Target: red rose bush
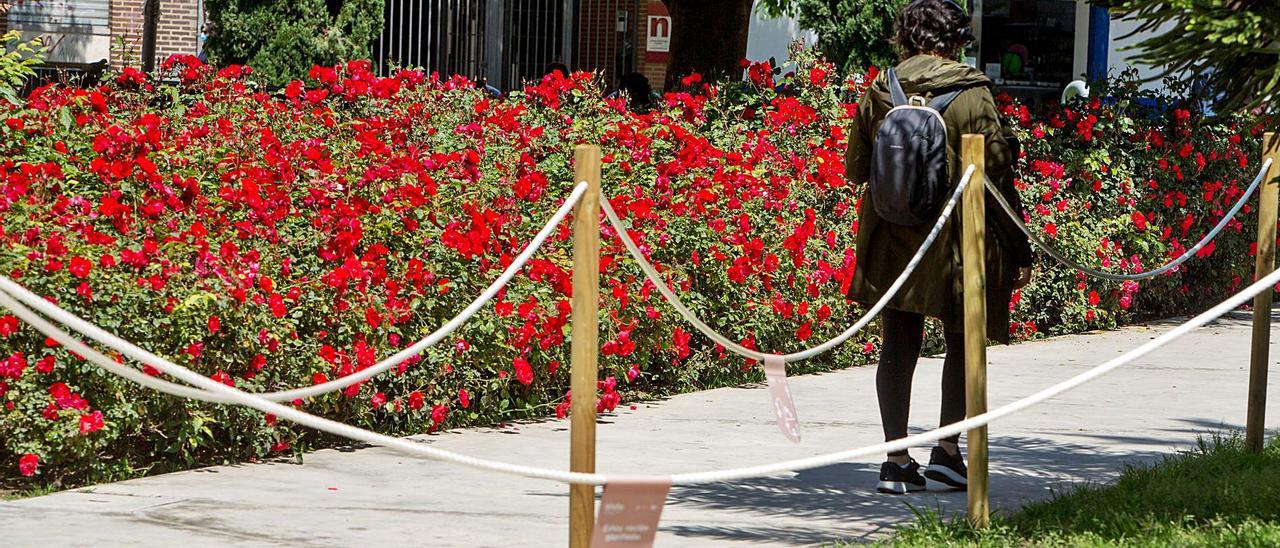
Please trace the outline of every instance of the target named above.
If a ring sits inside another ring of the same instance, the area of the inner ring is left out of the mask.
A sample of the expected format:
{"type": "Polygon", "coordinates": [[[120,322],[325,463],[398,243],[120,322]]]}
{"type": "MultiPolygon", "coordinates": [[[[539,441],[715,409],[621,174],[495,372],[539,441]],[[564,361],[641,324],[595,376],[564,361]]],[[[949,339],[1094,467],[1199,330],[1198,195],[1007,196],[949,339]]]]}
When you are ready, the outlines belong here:
{"type": "MultiPolygon", "coordinates": [[[[553,76],[499,99],[464,79],[408,70],[379,78],[365,61],[312,69],[309,78],[272,91],[256,84],[250,67],[214,69],[189,56],[169,59],[161,81],[128,69],[98,88],[41,87],[18,105],[0,104],[0,271],[22,285],[127,340],[230,386],[261,393],[319,384],[359,371],[417,341],[457,314],[504,270],[571,192],[573,146],[597,143],[604,148],[604,191],[642,249],[694,312],[746,347],[779,352],[798,351],[838,334],[862,312],[842,296],[854,271],[859,189],[843,178],[844,132],[870,73],[839,81],[830,66],[800,51],[794,71],[775,84],[776,69],[764,63],[748,64],[749,81],[718,85],[690,76],[651,113],[628,113],[624,99],[605,99],[594,75],[553,76]]],[[[1074,257],[1121,271],[1153,267],[1195,242],[1257,170],[1258,126],[1242,119],[1210,123],[1120,103],[1073,105],[1041,120],[1010,101],[1003,106],[1027,142],[1020,181],[1031,225],[1074,257]]],[[[0,477],[9,486],[77,485],[207,464],[268,457],[340,442],[248,409],[187,401],[149,391],[99,370],[8,314],[0,314],[0,477]]],[[[404,434],[568,412],[571,229],[567,220],[513,281],[451,338],[385,373],[332,394],[291,402],[306,411],[385,433],[404,434]]],[[[610,226],[602,223],[599,412],[609,413],[626,400],[761,379],[757,365],[726,352],[684,323],[645,279],[610,226]]],[[[1047,262],[1037,282],[1014,297],[1012,330],[1022,338],[1108,325],[1213,300],[1249,278],[1249,214],[1199,260],[1152,282],[1118,284],[1081,278],[1047,262]]],[[[873,327],[836,351],[795,368],[799,373],[874,360],[879,331],[873,327]]]]}

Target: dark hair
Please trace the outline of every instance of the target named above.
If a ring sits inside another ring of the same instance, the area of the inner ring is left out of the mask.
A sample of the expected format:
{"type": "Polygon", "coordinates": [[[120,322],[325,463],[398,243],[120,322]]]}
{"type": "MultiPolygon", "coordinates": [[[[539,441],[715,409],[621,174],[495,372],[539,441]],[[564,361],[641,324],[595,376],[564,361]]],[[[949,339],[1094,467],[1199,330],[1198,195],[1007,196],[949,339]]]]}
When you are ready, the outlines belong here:
{"type": "Polygon", "coordinates": [[[934,53],[949,57],[957,55],[974,37],[972,33],[970,17],[959,4],[950,0],[914,0],[903,7],[895,24],[895,32],[894,43],[899,47],[904,58],[923,53],[934,53]]]}
{"type": "Polygon", "coordinates": [[[629,107],[634,111],[645,111],[651,106],[652,100],[651,96],[653,92],[648,78],[643,74],[636,72],[631,72],[620,77],[620,88],[628,94],[629,98],[629,107]]]}
{"type": "Polygon", "coordinates": [[[565,64],[558,62],[553,62],[548,65],[544,74],[546,75],[550,75],[556,72],[560,73],[561,77],[566,78],[570,77],[570,70],[565,64]]]}

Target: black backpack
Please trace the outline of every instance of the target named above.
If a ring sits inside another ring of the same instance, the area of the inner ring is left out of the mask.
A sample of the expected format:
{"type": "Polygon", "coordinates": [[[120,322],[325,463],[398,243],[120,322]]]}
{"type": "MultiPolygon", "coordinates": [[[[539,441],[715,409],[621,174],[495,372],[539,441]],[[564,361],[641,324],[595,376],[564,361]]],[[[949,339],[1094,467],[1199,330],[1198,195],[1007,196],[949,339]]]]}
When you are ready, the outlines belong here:
{"type": "Polygon", "coordinates": [[[894,69],[889,69],[886,74],[893,106],[876,132],[871,159],[870,191],[876,212],[887,221],[901,225],[917,225],[934,220],[950,193],[951,185],[947,155],[947,129],[941,114],[962,90],[958,90],[943,94],[926,103],[922,96],[906,97],[894,69]]]}

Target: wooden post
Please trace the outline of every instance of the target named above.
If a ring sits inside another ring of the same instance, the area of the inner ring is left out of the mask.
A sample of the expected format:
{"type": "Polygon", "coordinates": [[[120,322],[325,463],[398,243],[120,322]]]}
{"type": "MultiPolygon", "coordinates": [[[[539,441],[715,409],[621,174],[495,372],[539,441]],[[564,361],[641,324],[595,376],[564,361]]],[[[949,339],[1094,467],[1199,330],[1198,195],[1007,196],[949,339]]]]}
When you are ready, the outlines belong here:
{"type": "MultiPolygon", "coordinates": [[[[579,145],[575,151],[575,183],[588,182],[588,188],[577,205],[574,217],[572,316],[570,458],[570,471],[595,473],[595,434],[596,424],[595,403],[597,391],[598,365],[599,228],[598,223],[601,174],[601,151],[597,145],[579,145]]],[[[574,548],[589,548],[594,520],[595,493],[594,485],[570,485],[570,516],[569,547],[574,548]]]]}
{"type": "MultiPolygon", "coordinates": [[[[966,134],[962,136],[961,165],[962,172],[972,164],[976,169],[963,194],[962,243],[966,397],[967,416],[972,417],[987,412],[986,335],[985,241],[985,138],[981,135],[966,134]]],[[[967,431],[967,446],[969,454],[968,480],[968,519],[976,527],[986,527],[989,522],[988,477],[988,451],[987,428],[984,426],[967,431]]]]}
{"type": "MultiPolygon", "coordinates": [[[[1274,291],[1270,288],[1254,296],[1252,342],[1247,411],[1246,444],[1250,451],[1261,452],[1264,446],[1266,394],[1269,363],[1270,319],[1274,291]]],[[[1257,247],[1256,252],[1255,279],[1259,279],[1271,273],[1274,269],[1277,216],[1277,200],[1280,193],[1280,162],[1280,134],[1269,132],[1264,134],[1263,150],[1264,158],[1270,158],[1273,162],[1264,178],[1259,194],[1257,247]]]]}

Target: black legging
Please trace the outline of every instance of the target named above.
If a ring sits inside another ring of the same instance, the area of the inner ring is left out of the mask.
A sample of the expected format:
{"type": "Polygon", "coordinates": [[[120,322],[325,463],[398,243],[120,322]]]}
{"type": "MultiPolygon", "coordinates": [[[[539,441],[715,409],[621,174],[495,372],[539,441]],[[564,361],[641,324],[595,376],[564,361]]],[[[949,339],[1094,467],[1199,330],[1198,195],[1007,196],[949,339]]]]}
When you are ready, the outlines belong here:
{"type": "MultiPolygon", "coordinates": [[[[913,375],[916,367],[923,341],[924,315],[890,309],[886,309],[881,313],[883,344],[875,381],[886,442],[906,437],[913,375]]],[[[940,427],[962,420],[966,415],[965,388],[964,338],[962,332],[946,332],[944,336],[947,350],[942,374],[940,427]]],[[[943,440],[957,444],[960,436],[956,435],[943,440]]],[[[906,456],[907,450],[890,453],[894,456],[906,456]]]]}

